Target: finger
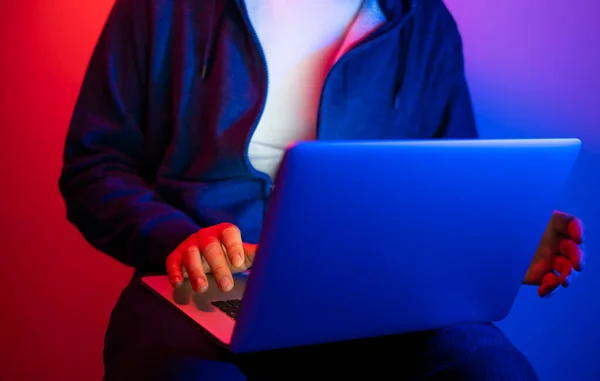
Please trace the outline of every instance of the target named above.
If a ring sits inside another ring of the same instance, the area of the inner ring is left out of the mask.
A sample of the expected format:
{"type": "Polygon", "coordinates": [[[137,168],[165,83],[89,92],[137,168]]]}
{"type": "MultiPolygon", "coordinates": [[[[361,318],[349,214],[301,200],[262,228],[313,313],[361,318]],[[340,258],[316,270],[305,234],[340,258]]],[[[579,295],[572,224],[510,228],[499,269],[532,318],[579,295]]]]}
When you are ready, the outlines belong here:
{"type": "Polygon", "coordinates": [[[208,283],[206,275],[203,269],[200,249],[197,244],[193,244],[187,247],[183,253],[183,263],[186,270],[192,286],[196,292],[204,292],[208,287],[208,283]]]}
{"type": "Polygon", "coordinates": [[[225,248],[226,253],[232,265],[237,268],[244,266],[244,249],[242,245],[242,239],[240,229],[232,224],[222,224],[218,226],[218,230],[221,242],[225,248]]]}
{"type": "Polygon", "coordinates": [[[570,283],[573,270],[573,266],[572,266],[570,261],[565,257],[561,256],[557,256],[554,262],[553,270],[557,271],[559,284],[567,288],[570,283]]]}
{"type": "Polygon", "coordinates": [[[582,221],[578,218],[572,217],[569,222],[567,228],[568,236],[572,239],[578,244],[582,244],[584,240],[584,226],[582,221]]]}
{"type": "Polygon", "coordinates": [[[550,295],[559,285],[559,277],[554,273],[552,272],[545,275],[542,280],[542,283],[538,289],[538,293],[540,297],[546,297],[550,295]]]}
{"type": "Polygon", "coordinates": [[[582,221],[570,214],[558,211],[555,211],[552,216],[551,221],[552,226],[554,230],[565,236],[570,238],[577,243],[583,243],[584,230],[582,221]]]}
{"type": "Polygon", "coordinates": [[[564,237],[559,243],[559,250],[563,256],[567,258],[570,262],[573,268],[577,271],[582,271],[583,264],[584,260],[584,253],[580,246],[570,239],[564,237]]]}
{"type": "Polygon", "coordinates": [[[180,287],[183,283],[183,279],[184,277],[182,269],[182,253],[180,249],[178,249],[168,257],[166,262],[166,266],[168,278],[170,282],[173,287],[180,287]]]}
{"type": "Polygon", "coordinates": [[[214,230],[208,230],[205,232],[199,232],[199,237],[200,249],[211,270],[220,289],[225,292],[230,291],[233,287],[233,278],[230,271],[228,262],[222,247],[221,242],[214,230]]]}
{"type": "Polygon", "coordinates": [[[251,268],[254,260],[257,244],[241,243],[244,250],[245,255],[244,256],[244,261],[240,267],[234,267],[230,269],[232,273],[236,273],[235,274],[247,271],[250,267],[251,268]]]}
{"type": "Polygon", "coordinates": [[[553,229],[563,235],[568,236],[569,232],[568,231],[568,226],[570,221],[574,218],[572,215],[562,212],[558,211],[554,211],[551,220],[551,224],[553,229]]]}

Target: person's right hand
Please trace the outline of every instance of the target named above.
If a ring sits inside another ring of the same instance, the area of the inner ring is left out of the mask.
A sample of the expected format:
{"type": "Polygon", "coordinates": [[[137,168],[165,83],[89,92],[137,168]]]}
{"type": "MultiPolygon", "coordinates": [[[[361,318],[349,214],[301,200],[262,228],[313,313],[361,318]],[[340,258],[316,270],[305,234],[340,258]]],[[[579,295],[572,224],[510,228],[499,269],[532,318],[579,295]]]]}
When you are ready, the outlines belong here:
{"type": "Polygon", "coordinates": [[[243,243],[240,230],[234,224],[223,223],[202,229],[189,237],[170,254],[166,262],[167,273],[172,286],[177,287],[182,286],[185,275],[189,277],[193,289],[197,292],[204,292],[209,287],[206,274],[212,273],[221,291],[228,292],[233,288],[233,274],[247,270],[252,264],[258,245],[243,243]]]}

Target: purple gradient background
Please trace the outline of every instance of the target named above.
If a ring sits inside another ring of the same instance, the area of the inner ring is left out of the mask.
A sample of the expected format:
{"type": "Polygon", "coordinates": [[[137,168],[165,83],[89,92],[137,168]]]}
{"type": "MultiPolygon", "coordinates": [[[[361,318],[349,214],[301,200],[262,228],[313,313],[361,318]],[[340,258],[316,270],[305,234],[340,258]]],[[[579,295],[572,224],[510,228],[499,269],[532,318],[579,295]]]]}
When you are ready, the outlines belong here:
{"type": "Polygon", "coordinates": [[[463,37],[468,76],[481,133],[484,138],[536,137],[579,137],[583,142],[583,151],[565,190],[560,209],[580,216],[587,225],[586,250],[590,254],[586,270],[568,290],[562,290],[551,298],[542,300],[537,297],[533,288],[523,288],[509,317],[499,324],[517,346],[531,359],[542,380],[600,380],[600,306],[598,302],[600,291],[600,267],[598,263],[600,228],[600,2],[591,0],[558,1],[554,0],[499,0],[445,0],[458,22],[463,37]]]}

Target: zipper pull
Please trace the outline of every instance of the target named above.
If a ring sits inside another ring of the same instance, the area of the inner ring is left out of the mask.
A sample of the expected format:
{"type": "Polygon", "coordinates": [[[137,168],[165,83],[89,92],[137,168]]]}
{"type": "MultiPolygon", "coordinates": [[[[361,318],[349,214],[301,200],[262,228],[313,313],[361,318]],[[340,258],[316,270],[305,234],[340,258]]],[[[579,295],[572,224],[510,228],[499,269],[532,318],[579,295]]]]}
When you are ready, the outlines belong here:
{"type": "Polygon", "coordinates": [[[266,180],[265,181],[265,193],[267,197],[270,197],[275,187],[274,183],[272,181],[266,180]]]}

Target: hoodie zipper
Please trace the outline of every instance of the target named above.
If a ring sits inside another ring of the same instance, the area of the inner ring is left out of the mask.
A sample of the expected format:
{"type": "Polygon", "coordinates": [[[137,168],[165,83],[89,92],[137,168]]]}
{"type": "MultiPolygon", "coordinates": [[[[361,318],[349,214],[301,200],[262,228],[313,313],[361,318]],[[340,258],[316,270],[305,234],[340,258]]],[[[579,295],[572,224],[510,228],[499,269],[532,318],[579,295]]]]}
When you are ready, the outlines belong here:
{"type": "Polygon", "coordinates": [[[339,58],[329,70],[325,77],[321,90],[318,109],[317,108],[316,127],[316,140],[320,140],[321,120],[321,111],[323,107],[325,90],[331,77],[333,72],[348,59],[362,50],[364,50],[366,45],[386,35],[392,31],[403,27],[404,25],[412,15],[416,6],[416,1],[411,1],[411,6],[408,12],[398,20],[386,26],[384,25],[354,46],[339,58]]]}
{"type": "MultiPolygon", "coordinates": [[[[245,1],[241,0],[239,2],[243,18],[259,51],[265,75],[265,90],[263,96],[261,108],[250,131],[247,136],[244,148],[244,158],[248,170],[252,174],[263,181],[263,190],[265,206],[264,212],[266,215],[266,204],[273,190],[274,186],[270,176],[257,170],[250,161],[248,152],[251,139],[256,129],[264,111],[269,90],[269,74],[266,57],[265,53],[255,29],[250,20],[246,6],[245,1]]],[[[355,55],[369,43],[383,37],[392,31],[403,26],[412,14],[416,6],[416,2],[412,0],[410,10],[402,18],[386,27],[382,27],[354,46],[347,52],[339,58],[329,70],[325,78],[320,94],[319,104],[317,112],[316,125],[316,139],[319,140],[321,125],[321,111],[323,107],[325,90],[332,74],[337,68],[352,56],[355,55]]]]}

